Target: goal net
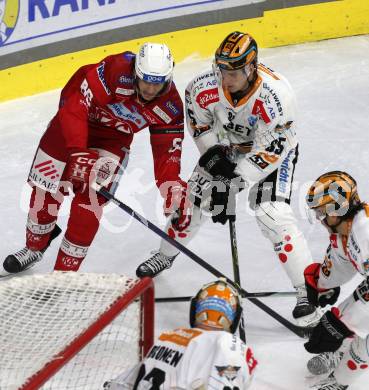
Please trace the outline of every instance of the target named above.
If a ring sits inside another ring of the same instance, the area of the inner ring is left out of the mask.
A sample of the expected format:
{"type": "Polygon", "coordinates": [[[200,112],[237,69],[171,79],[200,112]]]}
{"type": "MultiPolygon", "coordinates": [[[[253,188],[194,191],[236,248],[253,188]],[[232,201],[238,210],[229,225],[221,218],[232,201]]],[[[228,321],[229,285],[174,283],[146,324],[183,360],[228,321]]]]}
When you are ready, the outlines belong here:
{"type": "Polygon", "coordinates": [[[53,272],[52,274],[34,275],[14,278],[0,282],[0,390],[15,390],[20,389],[101,390],[105,381],[112,379],[124,370],[135,364],[151,347],[153,340],[154,294],[152,280],[148,278],[140,280],[114,274],[88,274],[69,272],[53,272]]]}

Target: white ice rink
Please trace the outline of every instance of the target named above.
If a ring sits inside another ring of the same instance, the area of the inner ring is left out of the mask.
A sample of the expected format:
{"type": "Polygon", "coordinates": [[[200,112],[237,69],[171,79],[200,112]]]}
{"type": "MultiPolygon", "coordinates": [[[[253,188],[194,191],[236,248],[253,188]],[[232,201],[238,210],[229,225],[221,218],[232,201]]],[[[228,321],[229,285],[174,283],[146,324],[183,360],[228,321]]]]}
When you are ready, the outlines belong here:
{"type": "MultiPolygon", "coordinates": [[[[314,259],[321,260],[329,237],[322,227],[308,225],[303,207],[305,193],[309,183],[323,172],[336,169],[345,170],[356,178],[362,199],[369,199],[368,167],[369,159],[369,35],[287,47],[261,50],[259,60],[287,77],[296,91],[299,107],[299,117],[296,122],[300,141],[300,156],[295,175],[295,188],[292,205],[308,240],[314,259]]],[[[30,191],[25,182],[37,143],[47,124],[57,110],[59,90],[0,104],[0,236],[1,240],[0,259],[24,246],[25,226],[30,191]]],[[[248,343],[253,346],[259,364],[252,390],[307,390],[311,384],[306,378],[306,362],[310,356],[303,348],[303,341],[262,311],[245,300],[244,305],[248,343]]],[[[133,276],[137,265],[148,257],[151,250],[158,247],[159,238],[115,206],[109,205],[106,210],[102,225],[80,271],[122,273],[133,276]]],[[[238,204],[237,228],[242,284],[247,291],[283,291],[292,290],[288,280],[278,262],[271,246],[262,236],[253,218],[245,213],[246,195],[241,193],[238,204]]],[[[162,204],[153,180],[153,168],[148,130],[144,130],[135,137],[127,173],[122,179],[117,196],[147,218],[163,227],[165,221],[161,213],[162,204]]],[[[172,268],[155,279],[157,297],[194,294],[201,285],[215,278],[182,254],[172,268]]],[[[228,228],[208,221],[189,248],[224,273],[231,276],[232,268],[228,228]]],[[[188,306],[184,303],[172,304],[158,304],[156,312],[156,334],[165,329],[188,324],[188,306]]],[[[175,66],[175,81],[182,95],[187,82],[197,73],[209,67],[211,62],[192,58],[175,66]]],[[[187,134],[183,149],[183,178],[187,178],[199,157],[191,137],[187,134]]],[[[52,270],[60,240],[60,236],[46,254],[43,262],[26,273],[44,273],[52,270]]],[[[263,301],[288,318],[295,302],[294,298],[268,298],[263,301]]],[[[364,390],[368,388],[369,376],[369,372],[361,381],[351,386],[349,390],[364,390]]],[[[70,203],[66,201],[61,211],[59,225],[65,227],[70,203]]],[[[341,298],[347,296],[360,281],[360,276],[342,289],[341,298]]]]}

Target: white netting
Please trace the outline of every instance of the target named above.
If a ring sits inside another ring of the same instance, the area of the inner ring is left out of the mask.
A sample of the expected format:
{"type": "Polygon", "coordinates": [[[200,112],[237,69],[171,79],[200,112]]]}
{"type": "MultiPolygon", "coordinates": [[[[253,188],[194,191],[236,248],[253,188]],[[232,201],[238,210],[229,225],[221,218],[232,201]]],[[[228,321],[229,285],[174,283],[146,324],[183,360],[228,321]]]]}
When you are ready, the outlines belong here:
{"type": "MultiPolygon", "coordinates": [[[[120,297],[139,281],[112,274],[108,275],[54,272],[46,275],[36,275],[14,278],[0,282],[0,390],[14,390],[19,388],[26,380],[37,372],[56,355],[63,350],[106,311],[120,297]]],[[[138,299],[131,304],[51,379],[41,389],[56,389],[101,390],[104,381],[113,378],[124,369],[138,361],[139,357],[140,323],[140,305],[138,299]]]]}

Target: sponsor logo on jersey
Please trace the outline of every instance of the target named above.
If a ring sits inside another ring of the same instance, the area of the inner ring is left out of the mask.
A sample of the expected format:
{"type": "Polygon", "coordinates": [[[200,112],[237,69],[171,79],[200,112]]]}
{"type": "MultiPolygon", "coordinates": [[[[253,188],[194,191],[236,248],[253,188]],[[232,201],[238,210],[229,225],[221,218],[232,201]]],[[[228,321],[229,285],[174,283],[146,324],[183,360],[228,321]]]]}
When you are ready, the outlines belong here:
{"type": "Polygon", "coordinates": [[[39,149],[36,156],[35,160],[29,174],[29,181],[30,181],[37,186],[50,192],[55,193],[58,188],[60,179],[62,175],[64,168],[66,164],[63,162],[55,159],[39,149]]]}
{"type": "Polygon", "coordinates": [[[258,117],[254,115],[250,115],[252,116],[249,116],[247,120],[250,126],[253,127],[257,124],[258,120],[258,117]]]}
{"type": "Polygon", "coordinates": [[[363,281],[362,281],[356,289],[355,291],[359,299],[365,302],[369,302],[369,290],[368,281],[367,279],[363,281]]]}
{"type": "Polygon", "coordinates": [[[269,163],[265,161],[260,152],[249,157],[249,160],[257,167],[262,170],[266,169],[269,165],[269,163]]]}
{"type": "Polygon", "coordinates": [[[133,77],[132,77],[125,75],[121,75],[119,78],[119,82],[123,84],[132,84],[134,81],[133,77]]]}
{"type": "Polygon", "coordinates": [[[208,78],[214,76],[214,74],[212,71],[211,73],[207,73],[204,75],[202,75],[196,78],[193,83],[198,83],[196,82],[206,79],[204,78],[208,78]]]}
{"type": "Polygon", "coordinates": [[[134,106],[131,107],[132,111],[124,104],[122,103],[112,103],[114,104],[109,104],[107,105],[114,114],[114,115],[127,121],[133,123],[138,127],[141,128],[145,127],[147,123],[144,117],[139,113],[137,108],[134,106]]]}
{"type": "Polygon", "coordinates": [[[159,106],[155,106],[152,110],[166,123],[169,124],[171,121],[172,120],[167,113],[164,112],[159,106]]]}
{"type": "Polygon", "coordinates": [[[169,101],[168,100],[165,104],[165,105],[174,115],[178,115],[179,114],[179,110],[175,105],[173,102],[169,101]]]}
{"type": "Polygon", "coordinates": [[[116,93],[121,95],[128,96],[132,95],[136,92],[135,91],[134,89],[128,89],[117,87],[115,91],[116,93]]]}
{"type": "Polygon", "coordinates": [[[288,190],[287,185],[289,181],[291,168],[290,163],[291,156],[292,156],[294,152],[293,148],[287,155],[285,159],[283,161],[279,170],[279,191],[283,193],[284,193],[288,190]]]}
{"type": "Polygon", "coordinates": [[[73,257],[69,256],[63,256],[61,260],[62,263],[65,268],[73,269],[76,267],[78,267],[81,261],[80,259],[77,259],[73,257]]]}
{"type": "Polygon", "coordinates": [[[281,103],[279,98],[277,94],[267,83],[263,83],[263,88],[267,90],[270,94],[273,99],[274,100],[277,107],[278,112],[280,116],[283,116],[283,111],[281,103]]]}
{"type": "Polygon", "coordinates": [[[142,112],[143,116],[147,119],[150,124],[158,124],[158,120],[157,119],[150,111],[146,110],[142,112]]]}
{"type": "Polygon", "coordinates": [[[199,106],[204,109],[208,107],[209,105],[218,101],[219,101],[219,96],[217,87],[212,89],[201,92],[196,98],[196,102],[200,105],[199,106]]]}
{"type": "Polygon", "coordinates": [[[104,74],[105,62],[102,62],[97,68],[97,72],[99,79],[100,80],[103,87],[106,93],[109,95],[111,94],[111,92],[109,88],[105,79],[104,74]]]}
{"type": "Polygon", "coordinates": [[[256,115],[261,119],[267,124],[269,124],[271,121],[265,109],[263,101],[256,99],[252,110],[252,114],[255,115],[256,115]]]}

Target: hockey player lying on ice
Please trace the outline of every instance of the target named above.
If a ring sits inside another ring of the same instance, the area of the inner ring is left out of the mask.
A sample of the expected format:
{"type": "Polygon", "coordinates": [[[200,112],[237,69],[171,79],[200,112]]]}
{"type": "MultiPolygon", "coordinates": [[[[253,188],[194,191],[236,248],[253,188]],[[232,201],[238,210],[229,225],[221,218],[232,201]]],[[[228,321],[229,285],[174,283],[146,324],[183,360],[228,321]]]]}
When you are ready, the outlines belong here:
{"type": "MultiPolygon", "coordinates": [[[[295,97],[290,85],[286,79],[258,62],[258,52],[257,43],[249,34],[234,32],[226,37],[216,51],[213,68],[196,76],[189,84],[185,92],[187,123],[188,128],[201,155],[199,162],[191,179],[191,188],[196,197],[200,197],[206,185],[214,178],[219,191],[212,191],[213,221],[224,224],[230,218],[235,218],[228,201],[241,185],[248,186],[250,205],[254,210],[258,224],[263,234],[272,244],[278,260],[297,291],[297,302],[292,314],[300,325],[315,325],[319,318],[316,308],[307,301],[303,273],[306,266],[312,262],[311,254],[290,205],[290,198],[292,190],[293,174],[298,155],[298,143],[295,131],[295,97]]],[[[159,252],[138,267],[137,276],[154,276],[171,266],[178,253],[177,249],[162,241],[159,252]]],[[[194,207],[192,218],[178,228],[177,213],[170,218],[166,227],[168,234],[183,244],[187,244],[196,233],[205,218],[199,207],[194,207]]],[[[250,233],[244,231],[246,240],[252,239],[250,233]]],[[[207,204],[202,198],[200,204],[207,204]]]]}
{"type": "Polygon", "coordinates": [[[186,184],[180,180],[181,146],[183,135],[183,104],[172,79],[174,62],[167,46],[162,44],[144,43],[137,54],[126,52],[108,56],[99,63],[84,66],[77,70],[61,92],[59,108],[41,139],[33,161],[29,176],[29,184],[33,186],[26,230],[26,247],[8,256],[3,263],[5,273],[15,274],[25,270],[41,260],[51,240],[61,232],[56,223],[59,209],[64,197],[73,189],[74,195],[71,206],[67,229],[55,262],[55,270],[77,271],[86,255],[98,229],[105,199],[94,191],[90,186],[95,180],[113,192],[127,164],[131,144],[135,133],[149,127],[156,183],[167,206],[176,208],[180,206],[186,184]]]}
{"type": "Polygon", "coordinates": [[[200,390],[212,389],[216,390],[231,389],[247,390],[257,363],[250,348],[235,335],[242,312],[242,308],[240,298],[236,290],[224,280],[220,280],[204,285],[191,302],[190,311],[190,322],[191,328],[181,328],[162,333],[143,361],[136,366],[120,375],[115,379],[105,384],[104,388],[109,390],[138,389],[151,388],[167,390],[172,389],[185,390],[189,389],[200,390]]]}
{"type": "Polygon", "coordinates": [[[305,347],[308,352],[319,354],[311,359],[308,363],[308,369],[313,375],[326,374],[327,378],[315,387],[320,390],[346,390],[362,375],[366,375],[369,380],[369,303],[369,205],[361,202],[357,192],[356,182],[349,174],[339,171],[334,171],[323,174],[315,181],[309,190],[307,197],[308,206],[316,219],[320,221],[330,234],[330,242],[323,263],[313,263],[304,270],[309,302],[314,305],[324,307],[328,304],[332,305],[337,301],[340,291],[340,286],[352,279],[358,272],[365,278],[348,297],[336,307],[334,307],[322,317],[305,347]]]}

